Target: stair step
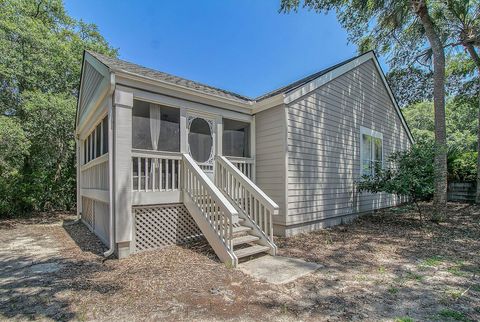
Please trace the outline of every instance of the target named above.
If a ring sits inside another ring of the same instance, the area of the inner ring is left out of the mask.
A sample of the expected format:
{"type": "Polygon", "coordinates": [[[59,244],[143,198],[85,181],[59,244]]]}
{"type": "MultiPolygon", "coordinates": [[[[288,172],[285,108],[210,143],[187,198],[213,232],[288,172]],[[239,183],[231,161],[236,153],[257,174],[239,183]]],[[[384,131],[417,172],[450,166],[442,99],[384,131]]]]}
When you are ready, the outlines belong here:
{"type": "Polygon", "coordinates": [[[243,244],[253,242],[259,240],[259,237],[251,235],[243,235],[245,236],[236,237],[232,239],[232,240],[234,246],[243,244]]]}
{"type": "Polygon", "coordinates": [[[269,251],[271,247],[259,245],[254,245],[256,246],[253,246],[241,249],[234,251],[234,252],[237,257],[237,258],[241,258],[257,254],[263,252],[269,251]]]}
{"type": "Polygon", "coordinates": [[[234,235],[236,233],[246,232],[251,230],[251,228],[246,226],[239,226],[237,227],[233,227],[233,231],[234,235]]]}

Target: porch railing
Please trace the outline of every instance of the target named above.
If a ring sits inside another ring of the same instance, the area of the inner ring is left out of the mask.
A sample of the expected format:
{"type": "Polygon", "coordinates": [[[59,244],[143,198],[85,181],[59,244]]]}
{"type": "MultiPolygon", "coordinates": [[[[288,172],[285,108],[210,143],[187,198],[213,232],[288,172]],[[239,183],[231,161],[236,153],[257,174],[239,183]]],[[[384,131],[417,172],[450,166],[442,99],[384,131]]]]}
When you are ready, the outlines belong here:
{"type": "Polygon", "coordinates": [[[248,221],[252,222],[271,244],[274,248],[273,237],[273,216],[278,214],[279,208],[277,204],[272,200],[259,188],[239,169],[230,161],[225,156],[217,156],[215,165],[216,169],[215,176],[215,183],[218,188],[227,195],[234,205],[240,209],[239,215],[244,215],[248,221]]]}
{"type": "Polygon", "coordinates": [[[108,190],[109,175],[108,166],[108,153],[107,153],[85,164],[80,167],[81,179],[81,188],[85,189],[108,190]]]}
{"type": "Polygon", "coordinates": [[[180,179],[182,168],[182,157],[180,153],[156,152],[148,153],[132,152],[132,191],[156,192],[169,191],[176,191],[181,189],[180,183],[181,185],[180,179]]]}
{"type": "Polygon", "coordinates": [[[225,157],[235,166],[246,176],[252,181],[255,182],[255,162],[254,158],[234,157],[225,157]]]}

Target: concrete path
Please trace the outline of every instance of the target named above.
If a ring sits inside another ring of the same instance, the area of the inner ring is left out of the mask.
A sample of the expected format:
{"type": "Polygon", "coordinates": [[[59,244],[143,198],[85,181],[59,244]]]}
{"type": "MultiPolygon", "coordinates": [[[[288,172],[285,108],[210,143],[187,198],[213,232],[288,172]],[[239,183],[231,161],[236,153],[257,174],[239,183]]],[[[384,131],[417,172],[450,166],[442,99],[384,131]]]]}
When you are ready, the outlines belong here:
{"type": "Polygon", "coordinates": [[[241,271],[257,279],[274,284],[283,284],[291,282],[301,277],[311,273],[322,267],[320,264],[305,261],[300,259],[277,256],[264,256],[239,264],[238,267],[241,271]]]}

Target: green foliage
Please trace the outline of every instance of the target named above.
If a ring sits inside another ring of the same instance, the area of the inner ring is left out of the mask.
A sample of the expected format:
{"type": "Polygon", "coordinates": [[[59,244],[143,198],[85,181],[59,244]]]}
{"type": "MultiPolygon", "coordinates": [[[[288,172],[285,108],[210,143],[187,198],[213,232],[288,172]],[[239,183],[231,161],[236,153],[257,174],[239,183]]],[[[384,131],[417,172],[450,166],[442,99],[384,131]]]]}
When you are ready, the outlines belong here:
{"type": "Polygon", "coordinates": [[[383,192],[410,197],[414,201],[425,200],[430,199],[434,191],[434,173],[433,162],[436,149],[434,144],[422,142],[413,145],[410,150],[396,152],[390,155],[388,159],[390,166],[383,169],[378,169],[375,176],[366,176],[362,177],[357,186],[358,190],[376,193],[383,192]]]}
{"type": "Polygon", "coordinates": [[[83,50],[88,49],[108,55],[116,56],[116,50],[110,47],[94,25],[75,20],[68,16],[61,0],[0,0],[0,116],[0,148],[2,175],[0,182],[0,190],[2,197],[0,208],[0,215],[13,215],[33,210],[66,209],[74,206],[75,196],[75,170],[74,166],[75,152],[73,135],[76,100],[78,91],[83,50]],[[6,173],[3,167],[9,168],[6,173]]]}
{"type": "Polygon", "coordinates": [[[21,126],[14,118],[0,115],[0,197],[0,214],[9,212],[13,205],[17,204],[18,202],[16,189],[19,187],[22,180],[22,171],[24,163],[24,157],[28,155],[29,151],[29,142],[21,126]]]}
{"type": "MultiPolygon", "coordinates": [[[[477,166],[476,162],[477,154],[476,150],[477,136],[477,120],[476,118],[478,106],[475,98],[467,98],[462,96],[447,100],[447,129],[448,153],[447,160],[449,181],[476,181],[477,166]]],[[[403,109],[402,111],[415,139],[419,141],[428,141],[433,142],[434,136],[433,102],[420,102],[403,109]]]]}
{"type": "Polygon", "coordinates": [[[465,315],[464,313],[449,309],[443,309],[439,312],[439,316],[444,319],[449,319],[455,321],[463,321],[467,322],[470,321],[465,315]]]}

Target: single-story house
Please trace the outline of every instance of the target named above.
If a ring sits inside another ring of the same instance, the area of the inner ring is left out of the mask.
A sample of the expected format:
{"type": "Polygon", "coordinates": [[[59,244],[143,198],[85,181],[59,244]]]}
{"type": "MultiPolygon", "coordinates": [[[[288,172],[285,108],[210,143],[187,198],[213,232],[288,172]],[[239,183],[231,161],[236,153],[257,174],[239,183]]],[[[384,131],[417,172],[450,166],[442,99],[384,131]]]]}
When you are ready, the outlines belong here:
{"type": "Polygon", "coordinates": [[[389,153],[408,148],[412,143],[411,135],[373,51],[362,54],[257,98],[251,98],[92,52],[86,51],[84,55],[76,121],[77,157],[78,213],[82,220],[109,248],[108,254],[115,252],[120,258],[135,252],[205,237],[221,260],[235,266],[240,258],[263,252],[276,254],[273,235],[288,236],[346,222],[362,213],[395,205],[401,201],[396,195],[357,193],[356,182],[363,175],[372,174],[378,166],[384,166],[389,153]]]}

